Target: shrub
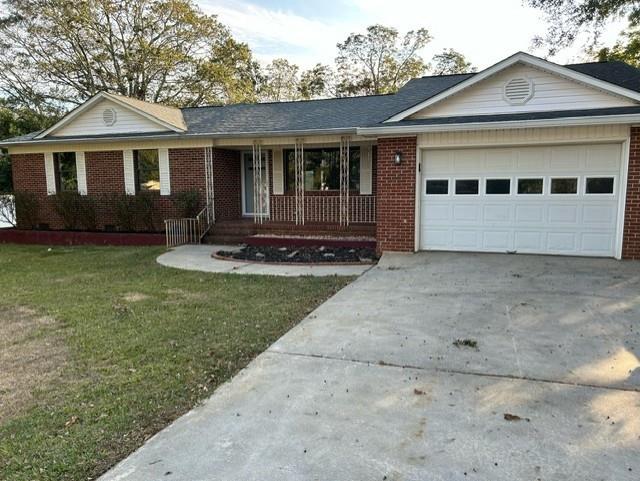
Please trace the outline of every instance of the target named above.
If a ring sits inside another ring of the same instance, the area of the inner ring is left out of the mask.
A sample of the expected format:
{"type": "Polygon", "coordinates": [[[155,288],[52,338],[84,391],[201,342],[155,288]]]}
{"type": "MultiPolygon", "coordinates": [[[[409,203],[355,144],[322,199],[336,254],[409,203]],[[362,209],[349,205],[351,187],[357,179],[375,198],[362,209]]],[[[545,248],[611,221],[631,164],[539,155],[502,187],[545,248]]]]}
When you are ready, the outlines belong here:
{"type": "Polygon", "coordinates": [[[195,218],[201,209],[200,198],[200,192],[195,189],[183,191],[176,194],[172,200],[174,205],[178,209],[180,217],[187,218],[195,218]]]}
{"type": "Polygon", "coordinates": [[[138,225],[142,225],[143,229],[148,232],[155,232],[154,213],[155,197],[152,192],[141,192],[136,195],[136,211],[138,218],[138,225]]]}
{"type": "Polygon", "coordinates": [[[75,192],[60,192],[55,195],[54,203],[56,211],[62,220],[65,230],[75,230],[79,229],[78,217],[79,205],[79,194],[75,192]]]}
{"type": "Polygon", "coordinates": [[[113,206],[118,230],[125,232],[147,231],[151,232],[155,231],[154,215],[155,199],[153,193],[149,192],[142,192],[134,196],[125,194],[115,194],[109,204],[113,206]]]}
{"type": "Polygon", "coordinates": [[[79,196],[77,207],[77,223],[83,230],[92,231],[97,230],[97,208],[95,199],[88,196],[79,196]]]}
{"type": "Polygon", "coordinates": [[[15,192],[14,195],[16,218],[17,223],[23,228],[30,229],[34,229],[38,223],[39,205],[37,198],[34,194],[27,192],[15,192]]]}

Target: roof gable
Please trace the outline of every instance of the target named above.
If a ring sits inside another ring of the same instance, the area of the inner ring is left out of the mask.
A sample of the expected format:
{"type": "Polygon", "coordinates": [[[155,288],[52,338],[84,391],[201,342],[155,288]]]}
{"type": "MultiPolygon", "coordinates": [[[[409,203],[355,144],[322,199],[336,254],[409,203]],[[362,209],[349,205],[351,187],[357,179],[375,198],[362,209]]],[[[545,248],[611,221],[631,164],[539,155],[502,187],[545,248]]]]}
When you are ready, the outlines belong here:
{"type": "Polygon", "coordinates": [[[102,92],[98,94],[68,114],[52,127],[38,134],[35,138],[40,139],[47,137],[63,137],[99,135],[114,135],[126,133],[175,132],[185,132],[187,128],[183,118],[182,113],[179,109],[150,103],[102,92]]]}
{"type": "MultiPolygon", "coordinates": [[[[557,87],[560,93],[564,87],[567,95],[585,95],[581,108],[601,108],[637,105],[640,100],[639,92],[599,79],[581,72],[577,69],[567,68],[527,54],[520,52],[432,97],[390,117],[384,122],[392,122],[412,118],[424,118],[430,116],[447,116],[481,114],[484,108],[486,114],[552,110],[562,110],[557,107],[558,102],[572,103],[571,99],[553,100],[549,97],[555,94],[548,92],[557,87]],[[502,99],[505,79],[508,75],[508,71],[516,68],[525,69],[520,71],[524,77],[534,76],[532,84],[533,91],[542,90],[542,94],[535,103],[536,107],[526,106],[529,101],[515,105],[502,99]],[[462,99],[459,103],[463,110],[455,111],[456,98],[462,99]],[[535,86],[535,77],[541,82],[539,86],[535,86]],[[451,104],[451,108],[444,108],[445,102],[451,104]],[[476,105],[465,104],[466,101],[476,105]],[[483,108],[482,102],[486,102],[483,108]]],[[[575,103],[571,108],[576,109],[575,103]]]]}

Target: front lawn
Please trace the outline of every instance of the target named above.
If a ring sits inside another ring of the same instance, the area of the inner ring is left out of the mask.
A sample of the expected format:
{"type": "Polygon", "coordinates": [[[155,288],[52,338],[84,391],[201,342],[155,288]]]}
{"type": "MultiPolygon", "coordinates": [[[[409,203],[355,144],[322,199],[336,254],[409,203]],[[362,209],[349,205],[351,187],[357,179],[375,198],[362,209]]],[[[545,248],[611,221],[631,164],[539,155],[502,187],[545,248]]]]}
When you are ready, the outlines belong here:
{"type": "Polygon", "coordinates": [[[285,278],[197,273],[164,268],[154,262],[162,248],[51,248],[0,245],[0,480],[88,480],[96,477],[143,443],[150,436],[210,394],[323,301],[349,282],[349,278],[285,278]]]}

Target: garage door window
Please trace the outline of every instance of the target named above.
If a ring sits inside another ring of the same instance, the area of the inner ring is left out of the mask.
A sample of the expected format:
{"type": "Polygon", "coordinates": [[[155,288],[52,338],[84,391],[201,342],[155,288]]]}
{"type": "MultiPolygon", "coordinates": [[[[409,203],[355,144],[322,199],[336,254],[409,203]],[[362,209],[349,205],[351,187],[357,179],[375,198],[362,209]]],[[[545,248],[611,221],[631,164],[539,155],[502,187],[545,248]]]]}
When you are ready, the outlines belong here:
{"type": "Polygon", "coordinates": [[[571,178],[551,178],[551,194],[578,194],[578,178],[573,177],[571,178]]]}
{"type": "Polygon", "coordinates": [[[426,195],[448,195],[448,191],[449,183],[448,179],[427,179],[426,182],[426,195]]]}
{"type": "Polygon", "coordinates": [[[543,194],[544,179],[542,178],[522,178],[518,180],[518,194],[543,194]]]}
{"type": "Polygon", "coordinates": [[[457,179],[455,182],[455,195],[477,195],[479,192],[479,179],[457,179]]]}
{"type": "Polygon", "coordinates": [[[614,177],[591,177],[586,179],[586,183],[585,194],[614,194],[614,177]]]}
{"type": "Polygon", "coordinates": [[[486,195],[506,195],[510,194],[511,180],[509,179],[486,179],[485,190],[486,195]]]}

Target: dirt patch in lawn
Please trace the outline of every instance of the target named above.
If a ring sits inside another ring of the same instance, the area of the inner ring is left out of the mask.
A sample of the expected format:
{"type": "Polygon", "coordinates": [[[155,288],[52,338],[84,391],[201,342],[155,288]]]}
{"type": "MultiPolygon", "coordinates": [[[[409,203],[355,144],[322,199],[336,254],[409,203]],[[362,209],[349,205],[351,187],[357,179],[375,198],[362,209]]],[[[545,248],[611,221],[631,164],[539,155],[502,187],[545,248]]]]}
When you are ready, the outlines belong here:
{"type": "Polygon", "coordinates": [[[149,296],[145,294],[135,292],[131,292],[126,294],[125,294],[123,298],[126,302],[140,302],[149,299],[149,296]]]}
{"type": "Polygon", "coordinates": [[[52,382],[61,378],[63,369],[67,362],[67,352],[61,339],[51,331],[56,321],[49,317],[39,315],[34,311],[27,308],[0,308],[0,424],[22,411],[34,403],[34,390],[45,388],[52,382]]]}

